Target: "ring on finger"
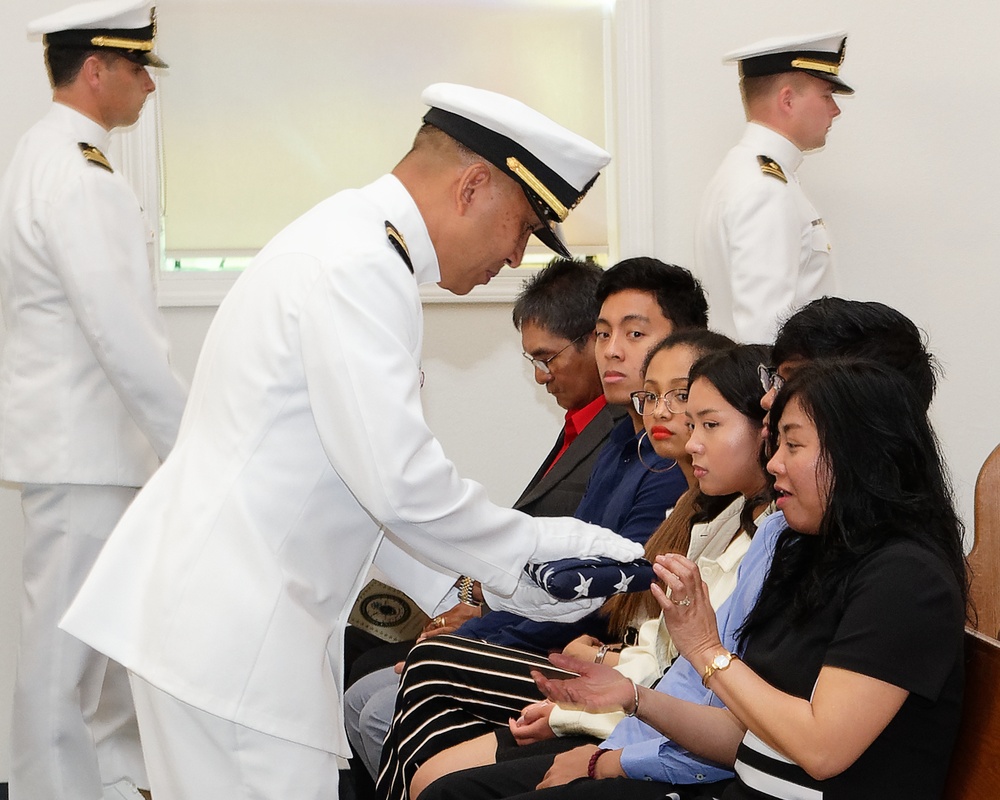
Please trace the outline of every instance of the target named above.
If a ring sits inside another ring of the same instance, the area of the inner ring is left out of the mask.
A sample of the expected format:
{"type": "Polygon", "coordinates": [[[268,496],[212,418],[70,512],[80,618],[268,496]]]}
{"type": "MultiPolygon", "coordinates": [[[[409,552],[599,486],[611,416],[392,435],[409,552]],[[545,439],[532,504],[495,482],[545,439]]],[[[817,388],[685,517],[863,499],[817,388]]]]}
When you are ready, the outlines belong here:
{"type": "Polygon", "coordinates": [[[443,615],[438,615],[440,616],[435,617],[433,621],[435,627],[440,628],[445,627],[446,621],[443,615]]]}
{"type": "Polygon", "coordinates": [[[686,597],[681,600],[671,600],[677,606],[686,607],[691,605],[692,601],[690,597],[686,597]]]}

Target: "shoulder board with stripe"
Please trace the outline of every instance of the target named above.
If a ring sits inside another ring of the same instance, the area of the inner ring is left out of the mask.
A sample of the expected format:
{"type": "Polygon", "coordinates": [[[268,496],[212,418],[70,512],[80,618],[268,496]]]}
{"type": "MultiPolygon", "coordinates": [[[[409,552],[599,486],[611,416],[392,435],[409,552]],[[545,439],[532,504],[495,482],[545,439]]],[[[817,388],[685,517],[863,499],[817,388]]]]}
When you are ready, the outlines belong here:
{"type": "Polygon", "coordinates": [[[403,260],[412,275],[414,270],[407,246],[403,237],[395,227],[386,219],[385,224],[386,234],[389,241],[392,246],[403,260]]]}
{"type": "Polygon", "coordinates": [[[780,180],[784,183],[787,183],[787,179],[780,165],[772,159],[763,155],[758,155],[757,159],[763,174],[772,176],[780,180]]]}
{"type": "Polygon", "coordinates": [[[110,172],[114,172],[110,163],[103,153],[95,146],[82,142],[77,144],[86,160],[103,168],[110,172]]]}

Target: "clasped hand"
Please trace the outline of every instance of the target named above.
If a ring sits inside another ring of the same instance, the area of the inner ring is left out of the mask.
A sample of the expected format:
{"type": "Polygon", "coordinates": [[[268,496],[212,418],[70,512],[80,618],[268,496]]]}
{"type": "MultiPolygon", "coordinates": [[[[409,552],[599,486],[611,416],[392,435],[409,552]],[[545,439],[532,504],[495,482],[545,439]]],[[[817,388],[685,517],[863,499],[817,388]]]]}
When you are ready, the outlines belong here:
{"type": "Polygon", "coordinates": [[[523,709],[520,716],[509,721],[509,729],[518,745],[523,746],[550,739],[555,738],[555,734],[550,727],[549,720],[554,705],[549,701],[531,703],[523,709]]]}

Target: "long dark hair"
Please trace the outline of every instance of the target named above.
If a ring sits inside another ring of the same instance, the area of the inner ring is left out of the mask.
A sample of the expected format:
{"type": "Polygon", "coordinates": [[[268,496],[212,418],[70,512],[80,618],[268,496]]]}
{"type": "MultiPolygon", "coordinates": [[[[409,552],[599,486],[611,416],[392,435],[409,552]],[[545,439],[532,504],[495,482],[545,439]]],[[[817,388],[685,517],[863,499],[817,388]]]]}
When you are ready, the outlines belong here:
{"type": "Polygon", "coordinates": [[[962,542],[963,526],[955,511],[953,498],[937,440],[920,399],[909,381],[897,371],[874,362],[858,360],[830,360],[804,365],[780,391],[771,412],[770,432],[772,449],[776,448],[781,415],[794,399],[817,428],[822,466],[830,477],[826,505],[818,535],[801,535],[789,529],[781,537],[759,599],[739,633],[741,644],[775,615],[790,607],[795,625],[802,622],[835,597],[846,575],[863,559],[892,539],[912,540],[937,554],[950,570],[967,603],[968,589],[962,542]]]}

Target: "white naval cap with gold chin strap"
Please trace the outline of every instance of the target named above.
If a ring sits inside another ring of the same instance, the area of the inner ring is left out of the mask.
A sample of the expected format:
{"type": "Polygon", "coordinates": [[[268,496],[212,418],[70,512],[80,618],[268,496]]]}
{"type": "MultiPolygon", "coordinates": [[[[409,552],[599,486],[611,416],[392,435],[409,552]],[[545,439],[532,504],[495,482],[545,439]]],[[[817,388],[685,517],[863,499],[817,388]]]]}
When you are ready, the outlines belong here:
{"type": "Polygon", "coordinates": [[[422,101],[431,107],[423,121],[440,129],[491,163],[518,183],[545,226],[535,232],[539,239],[554,251],[566,257],[571,255],[561,235],[559,225],[579,202],[596,180],[600,171],[611,159],[611,155],[595,144],[565,128],[521,102],[494,92],[457,84],[437,83],[426,88],[422,94],[422,101]]]}
{"type": "Polygon", "coordinates": [[[813,35],[770,38],[733,51],[723,56],[724,63],[738,62],[741,76],[757,77],[794,71],[802,71],[832,83],[835,93],[853,94],[854,90],[838,76],[846,51],[847,32],[842,30],[813,35]]]}

